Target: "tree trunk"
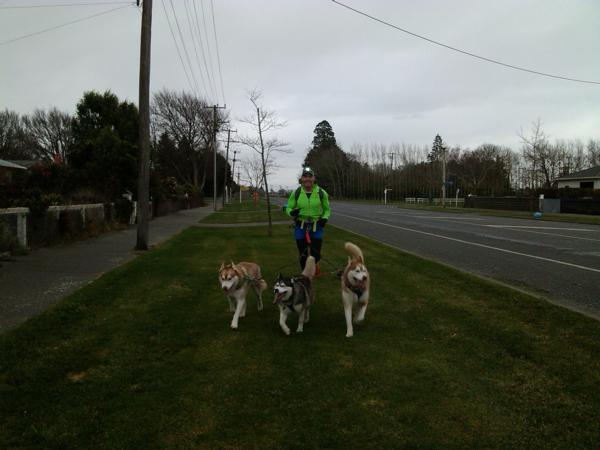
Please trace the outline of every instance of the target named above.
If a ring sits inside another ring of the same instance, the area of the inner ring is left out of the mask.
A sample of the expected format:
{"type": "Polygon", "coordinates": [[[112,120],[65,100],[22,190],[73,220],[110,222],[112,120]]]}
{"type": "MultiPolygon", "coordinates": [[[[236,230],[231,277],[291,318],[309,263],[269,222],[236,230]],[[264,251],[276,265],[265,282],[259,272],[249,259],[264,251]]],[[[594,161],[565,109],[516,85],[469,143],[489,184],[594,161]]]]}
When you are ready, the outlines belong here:
{"type": "Polygon", "coordinates": [[[271,210],[270,197],[267,179],[266,169],[265,152],[263,139],[260,112],[260,110],[257,106],[257,120],[259,136],[261,148],[261,159],[263,170],[263,178],[265,189],[267,205],[268,219],[268,237],[272,237],[272,223],[271,210]]]}

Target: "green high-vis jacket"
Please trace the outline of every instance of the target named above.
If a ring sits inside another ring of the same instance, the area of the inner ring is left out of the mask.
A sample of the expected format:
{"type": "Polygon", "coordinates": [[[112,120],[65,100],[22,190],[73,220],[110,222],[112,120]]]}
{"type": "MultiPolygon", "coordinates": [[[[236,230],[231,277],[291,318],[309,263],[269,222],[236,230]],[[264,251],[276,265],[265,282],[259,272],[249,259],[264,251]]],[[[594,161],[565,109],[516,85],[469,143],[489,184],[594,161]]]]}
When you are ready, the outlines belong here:
{"type": "Polygon", "coordinates": [[[318,186],[314,184],[310,197],[307,196],[303,187],[299,188],[300,191],[296,202],[296,194],[297,190],[293,191],[290,196],[287,203],[286,212],[289,216],[292,210],[296,208],[300,209],[300,213],[298,219],[302,221],[316,221],[321,218],[328,219],[331,213],[328,195],[326,191],[318,186]]]}

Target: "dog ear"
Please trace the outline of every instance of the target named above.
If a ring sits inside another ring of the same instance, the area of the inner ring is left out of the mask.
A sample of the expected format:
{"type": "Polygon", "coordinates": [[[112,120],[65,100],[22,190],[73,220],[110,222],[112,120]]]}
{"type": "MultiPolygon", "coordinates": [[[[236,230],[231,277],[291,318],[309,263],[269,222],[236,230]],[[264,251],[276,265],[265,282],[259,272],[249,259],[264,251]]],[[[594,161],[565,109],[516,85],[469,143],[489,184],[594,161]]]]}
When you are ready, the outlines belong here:
{"type": "Polygon", "coordinates": [[[277,278],[277,280],[281,280],[283,277],[281,272],[279,272],[277,278]]]}
{"type": "Polygon", "coordinates": [[[225,267],[224,262],[222,262],[218,272],[221,272],[224,268],[225,267]]]}

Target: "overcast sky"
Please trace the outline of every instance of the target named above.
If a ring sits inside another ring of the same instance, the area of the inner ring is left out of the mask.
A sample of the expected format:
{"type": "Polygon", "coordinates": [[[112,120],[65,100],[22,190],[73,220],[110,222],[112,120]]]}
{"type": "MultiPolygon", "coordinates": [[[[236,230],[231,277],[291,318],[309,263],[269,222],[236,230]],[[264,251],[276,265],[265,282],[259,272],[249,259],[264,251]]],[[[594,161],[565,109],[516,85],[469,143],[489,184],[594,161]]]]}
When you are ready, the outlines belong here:
{"type": "MultiPolygon", "coordinates": [[[[316,123],[326,118],[332,125],[339,143],[348,150],[353,143],[384,143],[403,142],[429,146],[438,132],[449,145],[472,147],[487,141],[519,148],[518,130],[540,117],[550,138],[600,138],[600,85],[579,84],[517,72],[457,54],[378,24],[325,0],[214,0],[225,96],[215,100],[227,103],[232,119],[251,113],[245,94],[250,87],[264,91],[264,104],[290,123],[278,135],[289,143],[293,153],[278,158],[280,168],[272,178],[272,186],[293,186],[316,123]]],[[[412,31],[465,50],[516,65],[575,78],[600,81],[600,0],[505,0],[501,2],[474,0],[435,1],[345,0],[350,5],[412,31]]],[[[0,107],[27,113],[38,107],[56,106],[72,113],[84,90],[110,90],[125,99],[137,102],[140,12],[134,6],[0,47],[0,107]]],[[[106,6],[30,9],[0,9],[0,42],[120,6],[106,6]]],[[[161,0],[154,0],[152,71],[152,89],[190,90],[168,27],[161,0]]],[[[183,2],[192,6],[192,0],[173,0],[198,82],[202,89],[183,2]]],[[[86,0],[0,0],[0,6],[75,3],[86,0]]],[[[209,12],[210,0],[195,0],[199,12],[202,2],[209,12]]],[[[213,46],[212,74],[218,80],[213,46]]]]}

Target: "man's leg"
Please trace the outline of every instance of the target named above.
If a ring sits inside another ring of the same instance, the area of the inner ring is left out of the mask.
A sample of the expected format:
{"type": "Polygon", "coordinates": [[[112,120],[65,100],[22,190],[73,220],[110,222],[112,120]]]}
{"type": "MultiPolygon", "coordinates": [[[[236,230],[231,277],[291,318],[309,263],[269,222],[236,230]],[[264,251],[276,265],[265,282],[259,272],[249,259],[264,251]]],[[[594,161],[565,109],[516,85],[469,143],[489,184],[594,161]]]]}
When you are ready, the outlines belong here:
{"type": "Polygon", "coordinates": [[[316,262],[318,263],[321,258],[321,249],[323,240],[321,239],[315,238],[311,238],[311,255],[315,257],[316,262]]]}
{"type": "Polygon", "coordinates": [[[303,270],[305,266],[308,255],[308,249],[309,247],[307,242],[306,239],[296,239],[296,243],[299,253],[299,261],[301,270],[303,270]]]}

